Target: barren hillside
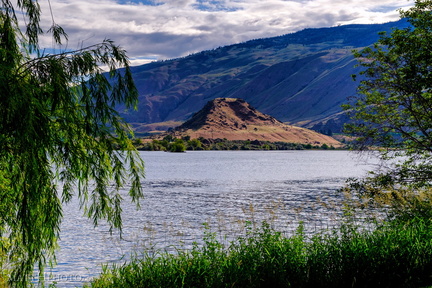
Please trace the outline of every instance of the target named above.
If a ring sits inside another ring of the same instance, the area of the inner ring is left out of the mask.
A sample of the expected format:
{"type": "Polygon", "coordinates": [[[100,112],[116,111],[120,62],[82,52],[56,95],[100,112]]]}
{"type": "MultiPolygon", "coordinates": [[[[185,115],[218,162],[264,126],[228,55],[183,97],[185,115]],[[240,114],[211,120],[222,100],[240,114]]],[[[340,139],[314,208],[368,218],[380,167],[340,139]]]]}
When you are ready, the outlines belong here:
{"type": "Polygon", "coordinates": [[[201,137],[209,139],[246,140],[255,140],[275,142],[279,141],[283,142],[318,145],[327,144],[337,147],[342,144],[333,138],[308,129],[287,125],[279,121],[273,117],[262,113],[258,111],[242,99],[228,98],[217,98],[209,102],[189,120],[169,133],[176,137],[182,137],[189,136],[192,138],[197,138],[201,137]]]}

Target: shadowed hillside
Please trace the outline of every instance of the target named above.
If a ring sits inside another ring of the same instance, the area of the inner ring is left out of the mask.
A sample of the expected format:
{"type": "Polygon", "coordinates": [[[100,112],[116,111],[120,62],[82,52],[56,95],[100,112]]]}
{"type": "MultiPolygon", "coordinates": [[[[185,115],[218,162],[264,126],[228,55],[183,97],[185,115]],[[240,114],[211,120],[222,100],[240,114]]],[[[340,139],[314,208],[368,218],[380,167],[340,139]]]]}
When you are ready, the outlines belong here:
{"type": "Polygon", "coordinates": [[[368,25],[350,25],[328,28],[308,29],[295,33],[271,38],[259,39],[202,52],[183,58],[151,63],[133,68],[134,77],[139,91],[139,112],[122,113],[128,122],[145,124],[170,121],[186,121],[210,100],[223,97],[243,99],[264,113],[272,115],[285,122],[309,127],[320,126],[320,121],[340,112],[340,105],[345,102],[346,98],[355,94],[358,83],[351,80],[351,75],[358,72],[354,67],[356,62],[352,55],[352,49],[366,46],[376,42],[380,31],[389,31],[393,27],[402,27],[407,25],[405,20],[391,23],[368,25]]]}

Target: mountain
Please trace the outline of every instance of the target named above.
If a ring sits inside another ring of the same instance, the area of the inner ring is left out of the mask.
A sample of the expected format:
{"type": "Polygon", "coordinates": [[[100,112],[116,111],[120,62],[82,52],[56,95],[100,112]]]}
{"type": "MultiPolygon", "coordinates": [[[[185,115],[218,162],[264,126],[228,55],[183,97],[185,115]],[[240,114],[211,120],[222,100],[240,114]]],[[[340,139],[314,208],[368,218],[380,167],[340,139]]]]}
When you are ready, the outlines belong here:
{"type": "MultiPolygon", "coordinates": [[[[166,133],[178,138],[188,136],[193,139],[202,137],[208,139],[247,140],[252,140],[276,142],[283,142],[305,144],[320,145],[324,144],[331,145],[336,147],[342,144],[331,137],[303,128],[287,125],[273,117],[262,113],[254,108],[248,103],[242,99],[228,98],[218,98],[208,102],[203,108],[196,113],[187,121],[173,130],[166,133]]],[[[162,138],[167,135],[162,134],[158,137],[162,138]]]]}
{"type": "Polygon", "coordinates": [[[340,106],[350,96],[355,95],[358,83],[351,80],[351,75],[357,73],[356,62],[352,55],[352,50],[370,45],[378,40],[380,31],[390,31],[392,27],[402,28],[408,25],[405,20],[390,23],[367,25],[348,25],[328,28],[310,29],[277,37],[254,40],[198,53],[182,58],[150,63],[145,65],[133,67],[133,74],[139,93],[139,112],[122,111],[126,121],[137,126],[154,123],[172,121],[186,121],[210,100],[217,98],[239,98],[243,99],[264,113],[271,115],[286,123],[309,127],[326,125],[328,120],[341,112],[340,106]]]}

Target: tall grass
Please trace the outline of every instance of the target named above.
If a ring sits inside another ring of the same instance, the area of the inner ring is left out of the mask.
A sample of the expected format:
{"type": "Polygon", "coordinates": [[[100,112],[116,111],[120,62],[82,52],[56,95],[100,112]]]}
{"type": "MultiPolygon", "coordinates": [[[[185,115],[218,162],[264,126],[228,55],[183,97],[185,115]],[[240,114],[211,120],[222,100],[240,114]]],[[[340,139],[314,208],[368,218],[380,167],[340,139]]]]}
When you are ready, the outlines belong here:
{"type": "Polygon", "coordinates": [[[273,230],[266,224],[257,229],[248,228],[247,235],[239,238],[228,245],[224,245],[217,240],[216,234],[207,227],[204,237],[204,246],[195,245],[191,250],[180,250],[175,253],[142,254],[127,264],[104,267],[102,275],[90,283],[88,287],[245,287],[421,287],[432,284],[432,220],[419,217],[413,217],[408,220],[394,220],[381,225],[374,230],[362,229],[348,223],[332,233],[318,233],[310,237],[305,234],[301,224],[293,236],[285,237],[279,232],[273,230]]]}

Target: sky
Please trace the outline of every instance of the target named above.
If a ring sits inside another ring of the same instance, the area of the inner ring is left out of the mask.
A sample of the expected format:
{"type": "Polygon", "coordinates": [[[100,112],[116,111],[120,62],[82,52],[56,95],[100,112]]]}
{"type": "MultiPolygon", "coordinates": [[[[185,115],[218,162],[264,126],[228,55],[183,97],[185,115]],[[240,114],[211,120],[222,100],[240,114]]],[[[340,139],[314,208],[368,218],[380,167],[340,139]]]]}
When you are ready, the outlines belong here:
{"type": "MultiPolygon", "coordinates": [[[[399,20],[397,9],[413,6],[413,0],[129,0],[39,0],[42,10],[42,23],[48,27],[52,21],[63,27],[70,39],[60,49],[76,49],[110,39],[126,50],[133,66],[156,60],[163,60],[186,56],[193,53],[242,42],[253,39],[277,36],[298,31],[307,28],[329,27],[356,23],[381,23],[399,20]],[[53,17],[51,17],[50,5],[53,17]]],[[[40,43],[47,48],[53,48],[51,41],[40,43]]]]}

